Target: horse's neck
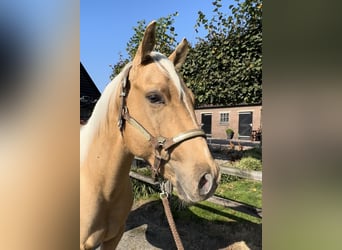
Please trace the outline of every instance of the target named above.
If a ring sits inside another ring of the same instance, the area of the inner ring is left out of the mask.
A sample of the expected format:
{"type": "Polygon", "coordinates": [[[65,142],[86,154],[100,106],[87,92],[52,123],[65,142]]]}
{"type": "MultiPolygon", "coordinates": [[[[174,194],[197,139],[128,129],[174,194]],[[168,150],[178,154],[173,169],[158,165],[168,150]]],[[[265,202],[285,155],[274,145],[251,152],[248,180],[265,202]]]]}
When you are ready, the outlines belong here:
{"type": "Polygon", "coordinates": [[[120,130],[117,125],[118,114],[119,110],[119,103],[116,101],[119,96],[118,95],[119,80],[121,76],[118,79],[116,78],[107,86],[96,105],[86,127],[82,127],[81,144],[81,171],[86,178],[90,180],[104,192],[110,192],[118,185],[122,184],[124,180],[128,181],[130,166],[134,156],[125,148],[122,136],[120,130]],[[116,95],[116,99],[112,97],[116,95]]]}
{"type": "Polygon", "coordinates": [[[107,196],[111,195],[115,188],[122,184],[124,180],[128,180],[131,163],[133,159],[133,155],[125,148],[122,137],[118,128],[114,129],[99,129],[98,133],[92,140],[88,149],[87,155],[81,166],[81,170],[87,179],[91,180],[94,185],[98,187],[100,192],[107,196]]]}

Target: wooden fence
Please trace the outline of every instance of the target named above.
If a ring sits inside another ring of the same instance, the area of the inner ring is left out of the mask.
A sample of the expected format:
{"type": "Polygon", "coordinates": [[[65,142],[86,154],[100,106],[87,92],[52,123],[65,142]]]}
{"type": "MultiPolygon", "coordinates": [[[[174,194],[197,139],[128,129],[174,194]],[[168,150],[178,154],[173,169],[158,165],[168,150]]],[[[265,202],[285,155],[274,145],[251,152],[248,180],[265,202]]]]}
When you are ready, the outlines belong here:
{"type": "MultiPolygon", "coordinates": [[[[262,209],[250,205],[242,202],[227,198],[224,198],[214,195],[208,199],[208,201],[217,204],[230,208],[237,211],[245,213],[258,218],[262,218],[262,209]]],[[[245,170],[236,168],[221,166],[220,165],[221,173],[229,175],[236,176],[247,179],[258,181],[262,181],[262,171],[257,171],[245,170]]],[[[159,183],[155,181],[150,177],[145,176],[132,171],[130,171],[130,177],[153,186],[158,187],[159,183]]],[[[132,165],[135,167],[140,167],[138,166],[144,165],[143,160],[139,158],[135,158],[135,159],[132,165]]]]}

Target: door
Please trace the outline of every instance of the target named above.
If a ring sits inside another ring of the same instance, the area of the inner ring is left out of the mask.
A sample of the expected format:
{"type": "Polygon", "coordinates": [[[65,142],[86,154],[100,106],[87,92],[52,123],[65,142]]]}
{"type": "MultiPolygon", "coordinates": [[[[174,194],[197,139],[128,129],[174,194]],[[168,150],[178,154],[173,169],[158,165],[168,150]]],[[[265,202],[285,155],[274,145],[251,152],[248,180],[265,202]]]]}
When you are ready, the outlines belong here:
{"type": "Polygon", "coordinates": [[[239,129],[238,134],[239,132],[239,138],[244,139],[249,139],[251,138],[252,126],[252,122],[253,112],[240,112],[239,115],[239,129]]]}
{"type": "Polygon", "coordinates": [[[212,114],[210,113],[202,113],[201,116],[201,123],[203,131],[208,135],[211,135],[212,133],[212,114]]]}

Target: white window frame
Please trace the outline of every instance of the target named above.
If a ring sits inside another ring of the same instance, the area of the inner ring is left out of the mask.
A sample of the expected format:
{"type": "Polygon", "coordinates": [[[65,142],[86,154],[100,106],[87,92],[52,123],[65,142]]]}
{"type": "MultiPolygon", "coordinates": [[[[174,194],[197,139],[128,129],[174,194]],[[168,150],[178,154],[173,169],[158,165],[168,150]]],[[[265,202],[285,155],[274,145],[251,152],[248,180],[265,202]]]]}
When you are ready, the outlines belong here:
{"type": "Polygon", "coordinates": [[[220,118],[219,122],[221,125],[225,125],[229,124],[230,112],[224,111],[220,112],[219,111],[220,118]],[[227,121],[222,121],[223,114],[224,115],[227,114],[227,121]]]}

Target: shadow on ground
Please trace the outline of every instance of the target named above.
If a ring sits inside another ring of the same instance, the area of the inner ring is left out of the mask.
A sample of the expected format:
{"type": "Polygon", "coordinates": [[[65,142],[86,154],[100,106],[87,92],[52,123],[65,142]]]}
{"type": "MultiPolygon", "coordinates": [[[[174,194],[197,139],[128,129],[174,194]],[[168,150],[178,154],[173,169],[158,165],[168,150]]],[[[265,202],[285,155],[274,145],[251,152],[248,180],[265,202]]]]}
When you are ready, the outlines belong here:
{"type": "MultiPolygon", "coordinates": [[[[174,213],[176,225],[184,246],[185,250],[214,249],[223,249],[235,242],[241,241],[245,241],[249,248],[253,250],[257,250],[261,249],[261,235],[262,231],[261,224],[253,223],[231,214],[208,207],[202,204],[197,204],[200,208],[210,210],[215,213],[219,213],[229,219],[229,222],[215,221],[209,221],[199,217],[187,208],[182,208],[188,211],[186,218],[178,213],[174,213]]],[[[131,211],[127,221],[125,233],[117,249],[159,249],[172,250],[176,248],[173,238],[166,219],[161,201],[159,200],[145,203],[131,211]]]]}

